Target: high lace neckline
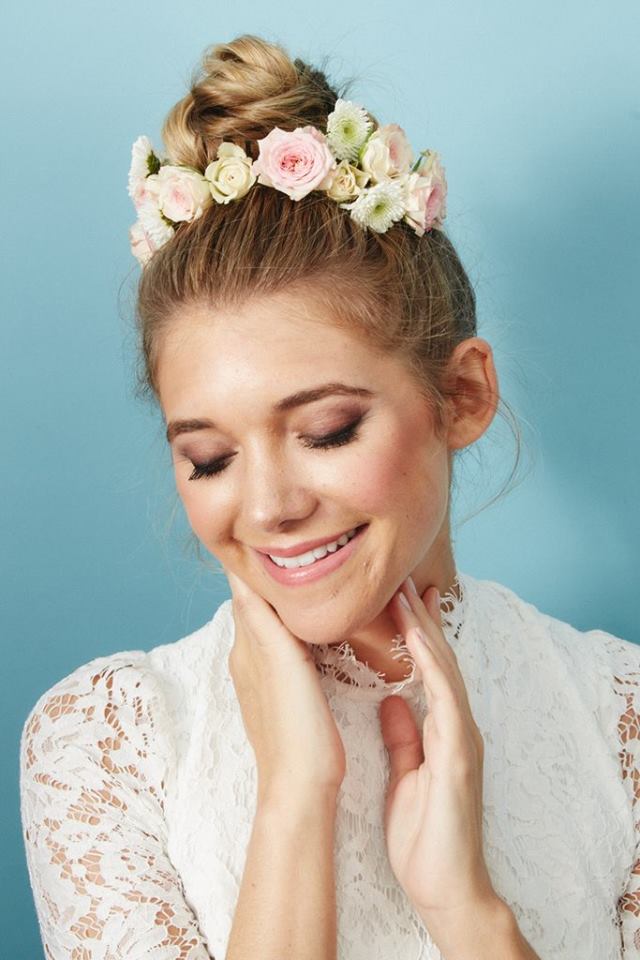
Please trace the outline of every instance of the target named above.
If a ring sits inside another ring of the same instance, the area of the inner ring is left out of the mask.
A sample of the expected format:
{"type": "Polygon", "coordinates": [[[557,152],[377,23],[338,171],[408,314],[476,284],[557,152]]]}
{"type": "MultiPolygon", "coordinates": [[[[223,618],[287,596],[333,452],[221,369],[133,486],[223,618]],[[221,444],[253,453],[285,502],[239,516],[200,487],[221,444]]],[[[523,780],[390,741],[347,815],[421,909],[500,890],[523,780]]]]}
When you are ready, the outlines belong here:
{"type": "MultiPolygon", "coordinates": [[[[401,634],[397,634],[392,640],[392,658],[406,660],[411,667],[409,675],[401,680],[388,682],[382,673],[374,670],[368,663],[358,660],[350,643],[346,639],[338,644],[312,644],[310,649],[324,681],[348,697],[375,699],[396,694],[403,690],[412,693],[422,687],[422,679],[419,668],[415,662],[401,634]]],[[[441,596],[441,618],[443,631],[448,642],[454,647],[464,626],[468,598],[469,582],[465,574],[458,572],[449,590],[441,596]]]]}

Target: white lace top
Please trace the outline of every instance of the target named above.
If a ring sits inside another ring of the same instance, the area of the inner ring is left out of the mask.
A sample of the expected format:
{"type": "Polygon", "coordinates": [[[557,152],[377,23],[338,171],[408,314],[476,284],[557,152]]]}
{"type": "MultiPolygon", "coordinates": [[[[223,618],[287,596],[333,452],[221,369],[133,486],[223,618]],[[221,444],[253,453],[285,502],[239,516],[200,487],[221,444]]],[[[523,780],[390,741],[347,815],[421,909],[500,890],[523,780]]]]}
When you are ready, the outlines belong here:
{"type": "MultiPolygon", "coordinates": [[[[174,643],[99,657],[77,668],[39,697],[25,722],[21,742],[21,797],[23,832],[29,871],[46,958],[57,960],[224,960],[255,811],[256,781],[253,751],[246,737],[226,658],[233,642],[233,616],[229,599],[202,628],[174,643]]],[[[523,934],[543,960],[640,960],[640,646],[599,630],[581,631],[536,609],[505,586],[458,573],[461,597],[443,597],[444,630],[456,653],[476,721],[484,737],[484,852],[495,890],[512,908],[523,934]]],[[[335,842],[338,960],[441,960],[441,955],[390,870],[384,841],[383,806],[389,767],[376,709],[382,698],[397,691],[410,702],[420,730],[427,707],[420,678],[387,684],[343,647],[313,646],[322,683],[346,747],[347,773],[339,795],[335,842]]]]}

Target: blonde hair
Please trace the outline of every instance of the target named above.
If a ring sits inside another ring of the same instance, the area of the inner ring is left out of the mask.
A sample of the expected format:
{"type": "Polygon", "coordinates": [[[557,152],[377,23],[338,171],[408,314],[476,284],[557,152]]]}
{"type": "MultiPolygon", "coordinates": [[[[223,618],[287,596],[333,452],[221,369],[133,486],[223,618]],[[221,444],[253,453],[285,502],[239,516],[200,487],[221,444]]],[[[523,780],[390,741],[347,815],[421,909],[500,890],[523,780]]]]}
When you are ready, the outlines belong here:
{"type": "MultiPolygon", "coordinates": [[[[157,362],[164,329],[178,321],[181,307],[204,303],[213,310],[231,308],[252,298],[282,293],[307,295],[310,289],[336,323],[363,337],[371,347],[403,357],[420,390],[433,404],[436,429],[444,428],[444,400],[462,385],[448,383],[445,373],[450,354],[461,341],[477,334],[475,293],[453,245],[443,230],[435,228],[419,238],[411,227],[401,221],[382,234],[363,229],[331,199],[316,191],[295,202],[280,191],[255,185],[240,201],[210,205],[199,219],[179,225],[174,236],[155,253],[144,269],[138,286],[137,323],[140,351],[139,392],[158,400],[157,362]]],[[[223,138],[238,144],[255,160],[258,140],[276,125],[287,131],[308,123],[323,129],[340,93],[330,85],[324,72],[290,56],[281,45],[247,34],[207,48],[187,94],[170,110],[161,133],[170,161],[203,169],[212,161],[223,138]]],[[[512,419],[511,410],[499,399],[512,419]]]]}

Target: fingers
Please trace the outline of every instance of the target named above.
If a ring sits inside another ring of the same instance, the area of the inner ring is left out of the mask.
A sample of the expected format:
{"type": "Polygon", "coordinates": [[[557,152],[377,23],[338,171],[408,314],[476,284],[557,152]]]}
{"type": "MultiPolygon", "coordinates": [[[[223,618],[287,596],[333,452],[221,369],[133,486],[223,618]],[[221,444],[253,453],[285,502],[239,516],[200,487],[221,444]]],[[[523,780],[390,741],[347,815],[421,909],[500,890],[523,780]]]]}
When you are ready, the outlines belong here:
{"type": "Polygon", "coordinates": [[[296,640],[281,620],[276,609],[264,598],[239,577],[229,571],[225,571],[233,593],[233,613],[237,639],[242,643],[250,637],[253,644],[262,649],[270,651],[286,650],[290,647],[292,639],[296,640]]]}
{"type": "Polygon", "coordinates": [[[475,726],[465,684],[454,652],[445,637],[440,620],[439,602],[435,602],[435,588],[425,592],[426,606],[415,591],[410,589],[406,582],[394,597],[390,608],[397,621],[420,668],[427,693],[433,701],[438,700],[448,716],[442,718],[444,723],[456,727],[462,724],[475,726]],[[426,641],[420,641],[415,634],[416,627],[422,630],[426,641]],[[401,593],[407,600],[409,609],[400,600],[401,593]],[[435,607],[439,611],[435,617],[435,607]]]}
{"type": "MultiPolygon", "coordinates": [[[[408,615],[410,625],[421,626],[439,658],[445,662],[459,681],[463,682],[459,669],[456,655],[446,638],[442,628],[442,620],[439,595],[435,587],[429,587],[423,594],[423,599],[418,595],[410,577],[402,585],[401,591],[407,599],[410,609],[408,610],[400,603],[398,593],[395,609],[402,614],[408,615]],[[412,614],[416,618],[417,623],[410,618],[412,614]]],[[[406,619],[400,623],[406,623],[406,619]]]]}

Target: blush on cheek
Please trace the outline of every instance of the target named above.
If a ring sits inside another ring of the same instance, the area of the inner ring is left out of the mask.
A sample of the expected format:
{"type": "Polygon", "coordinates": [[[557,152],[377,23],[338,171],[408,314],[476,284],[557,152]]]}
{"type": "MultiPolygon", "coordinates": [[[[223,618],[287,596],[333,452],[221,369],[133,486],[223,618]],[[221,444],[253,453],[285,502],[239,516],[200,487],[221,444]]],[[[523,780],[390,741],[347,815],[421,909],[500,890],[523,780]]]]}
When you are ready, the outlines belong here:
{"type": "Polygon", "coordinates": [[[354,490],[360,511],[373,517],[391,512],[412,492],[411,467],[410,458],[399,443],[394,442],[380,446],[375,450],[358,458],[353,468],[341,478],[345,489],[354,490]]]}

